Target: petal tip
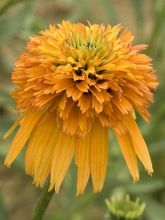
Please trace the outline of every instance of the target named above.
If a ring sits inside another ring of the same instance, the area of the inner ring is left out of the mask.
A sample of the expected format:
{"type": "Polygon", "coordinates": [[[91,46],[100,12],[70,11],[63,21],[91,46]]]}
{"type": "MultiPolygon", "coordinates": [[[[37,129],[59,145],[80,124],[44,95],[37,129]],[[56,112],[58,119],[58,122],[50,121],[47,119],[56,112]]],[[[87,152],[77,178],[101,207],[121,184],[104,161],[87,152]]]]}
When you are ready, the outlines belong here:
{"type": "Polygon", "coordinates": [[[6,161],[4,163],[5,167],[6,165],[9,169],[11,165],[12,164],[6,161]]]}
{"type": "Polygon", "coordinates": [[[135,177],[133,180],[135,185],[139,180],[139,176],[135,177]]]}
{"type": "Polygon", "coordinates": [[[147,170],[149,176],[150,175],[152,177],[154,172],[153,169],[149,169],[151,170],[147,170]]]}

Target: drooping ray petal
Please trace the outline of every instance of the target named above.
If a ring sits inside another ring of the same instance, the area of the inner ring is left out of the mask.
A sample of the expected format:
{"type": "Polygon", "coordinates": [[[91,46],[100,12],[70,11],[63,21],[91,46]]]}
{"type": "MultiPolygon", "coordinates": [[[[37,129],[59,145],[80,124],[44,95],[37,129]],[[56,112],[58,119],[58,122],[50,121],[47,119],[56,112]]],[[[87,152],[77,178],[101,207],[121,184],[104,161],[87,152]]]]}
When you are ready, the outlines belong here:
{"type": "Polygon", "coordinates": [[[90,137],[89,133],[86,137],[82,138],[77,138],[76,141],[76,153],[75,164],[76,162],[78,172],[77,177],[77,195],[82,194],[84,191],[89,178],[90,172],[90,137]]]}
{"type": "Polygon", "coordinates": [[[42,162],[40,166],[41,175],[40,184],[43,185],[45,181],[47,176],[49,175],[47,174],[50,174],[52,158],[54,150],[54,148],[56,144],[58,137],[58,136],[60,132],[58,128],[56,127],[54,127],[54,129],[48,142],[47,149],[47,150],[44,154],[42,162]]]}
{"type": "Polygon", "coordinates": [[[10,137],[10,135],[17,127],[18,126],[19,126],[21,118],[17,119],[19,120],[16,120],[14,124],[10,127],[6,133],[5,132],[4,139],[6,139],[9,135],[10,137]]]}
{"type": "Polygon", "coordinates": [[[18,131],[13,141],[10,149],[5,160],[5,165],[10,166],[11,164],[15,159],[20,152],[21,150],[24,146],[28,139],[31,134],[32,131],[37,123],[41,117],[43,113],[43,112],[30,111],[23,117],[22,122],[18,131]]]}
{"type": "Polygon", "coordinates": [[[124,134],[122,135],[118,135],[116,132],[116,134],[119,144],[120,147],[124,157],[127,165],[132,176],[135,182],[138,180],[139,180],[139,174],[137,160],[136,155],[132,141],[130,136],[129,133],[124,134]]]}
{"type": "Polygon", "coordinates": [[[132,116],[133,115],[129,115],[125,117],[125,119],[126,125],[132,139],[132,140],[134,147],[136,153],[139,158],[143,164],[145,168],[148,172],[150,174],[154,173],[153,172],[152,164],[151,159],[149,154],[148,149],[140,131],[135,121],[132,116]]]}
{"type": "Polygon", "coordinates": [[[72,159],[75,152],[75,138],[76,137],[67,135],[61,132],[60,132],[56,145],[54,151],[52,159],[51,169],[51,173],[50,186],[49,190],[53,189],[55,185],[55,191],[58,192],[61,184],[63,180],[68,169],[72,159]]]}
{"type": "MultiPolygon", "coordinates": [[[[52,134],[54,134],[55,126],[55,122],[54,117],[52,113],[47,112],[43,117],[34,130],[28,147],[26,152],[25,163],[25,169],[27,173],[28,174],[34,176],[34,184],[42,186],[50,171],[50,166],[53,150],[51,145],[50,145],[52,134]],[[45,168],[49,167],[49,169],[45,168]]],[[[55,138],[57,137],[52,137],[55,138]]]]}
{"type": "Polygon", "coordinates": [[[98,120],[95,120],[91,129],[91,143],[90,150],[91,148],[90,157],[90,161],[91,173],[92,181],[94,189],[94,192],[100,192],[102,189],[104,183],[106,172],[107,165],[108,159],[108,129],[103,127],[102,126],[98,120]]]}

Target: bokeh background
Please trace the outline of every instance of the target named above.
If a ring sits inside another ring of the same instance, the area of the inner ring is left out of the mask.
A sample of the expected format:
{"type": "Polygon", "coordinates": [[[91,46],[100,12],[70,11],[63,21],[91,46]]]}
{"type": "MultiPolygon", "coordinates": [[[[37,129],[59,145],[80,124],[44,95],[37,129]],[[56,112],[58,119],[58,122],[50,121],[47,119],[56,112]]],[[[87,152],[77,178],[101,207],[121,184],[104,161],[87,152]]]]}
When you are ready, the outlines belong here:
{"type": "Polygon", "coordinates": [[[159,78],[160,85],[158,89],[155,93],[155,103],[151,106],[152,118],[150,124],[146,125],[140,118],[137,119],[150,150],[154,168],[154,174],[152,178],[147,175],[144,170],[140,166],[141,179],[139,183],[134,184],[126,167],[125,163],[115,139],[111,136],[110,145],[109,165],[105,185],[103,191],[98,194],[93,194],[90,182],[84,195],[79,197],[75,197],[76,189],[76,169],[73,164],[64,182],[60,194],[54,196],[44,219],[49,220],[103,220],[106,213],[105,198],[119,191],[124,191],[130,194],[132,198],[139,197],[146,205],[144,220],[165,220],[165,116],[165,36],[165,0],[0,0],[0,220],[28,220],[32,209],[39,195],[41,190],[32,185],[32,179],[24,174],[23,152],[17,159],[10,169],[3,166],[3,162],[11,141],[10,137],[6,142],[2,138],[4,133],[18,116],[15,107],[15,103],[10,97],[10,93],[14,88],[10,80],[10,77],[15,61],[18,57],[19,53],[23,51],[30,35],[36,34],[46,27],[50,24],[58,23],[65,19],[77,22],[86,22],[86,20],[96,23],[112,24],[113,25],[120,23],[124,26],[127,26],[135,35],[135,43],[148,43],[149,47],[146,52],[153,58],[153,63],[159,78]]]}

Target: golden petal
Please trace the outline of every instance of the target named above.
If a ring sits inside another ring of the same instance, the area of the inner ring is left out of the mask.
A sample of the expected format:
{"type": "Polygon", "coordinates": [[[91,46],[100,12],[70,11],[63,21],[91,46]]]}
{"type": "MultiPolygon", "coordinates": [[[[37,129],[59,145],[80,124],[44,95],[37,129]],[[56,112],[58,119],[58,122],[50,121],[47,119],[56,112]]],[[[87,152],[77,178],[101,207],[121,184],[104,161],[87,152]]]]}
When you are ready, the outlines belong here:
{"type": "Polygon", "coordinates": [[[91,143],[90,150],[91,148],[90,157],[90,161],[91,173],[92,181],[94,189],[94,192],[100,192],[102,189],[104,183],[106,172],[107,165],[108,159],[108,129],[103,127],[102,126],[98,120],[95,120],[95,121],[90,132],[91,132],[91,143]]]}
{"type": "Polygon", "coordinates": [[[88,181],[90,173],[90,135],[85,136],[87,137],[81,138],[77,138],[76,141],[76,153],[75,162],[77,166],[78,173],[77,180],[77,195],[82,194],[84,191],[88,181]]]}
{"type": "Polygon", "coordinates": [[[57,134],[56,122],[54,114],[52,113],[47,112],[42,118],[40,122],[41,123],[38,123],[35,129],[29,142],[29,144],[26,152],[25,161],[25,169],[27,174],[33,176],[34,178],[34,182],[38,187],[38,185],[42,187],[46,179],[50,172],[50,167],[54,148],[57,137],[56,132],[57,134]]]}
{"type": "Polygon", "coordinates": [[[137,155],[143,164],[145,168],[148,172],[150,174],[154,173],[153,172],[152,164],[151,159],[149,154],[148,149],[140,131],[135,121],[131,115],[129,115],[125,117],[125,119],[126,125],[132,139],[133,145],[134,145],[134,149],[137,155]]]}
{"type": "Polygon", "coordinates": [[[50,186],[49,190],[51,191],[54,187],[55,185],[55,191],[58,192],[61,185],[68,169],[72,159],[75,152],[75,137],[73,136],[66,135],[65,133],[61,132],[59,135],[56,145],[54,149],[53,158],[52,157],[51,171],[50,186]]]}
{"type": "Polygon", "coordinates": [[[12,162],[13,162],[24,146],[29,138],[36,124],[37,124],[41,117],[43,113],[44,112],[29,111],[24,117],[20,127],[12,143],[11,148],[10,148],[4,163],[6,164],[4,165],[10,166],[12,162]]]}
{"type": "Polygon", "coordinates": [[[135,152],[133,143],[131,138],[129,134],[129,133],[124,134],[122,135],[118,135],[116,132],[116,134],[119,144],[120,147],[124,157],[129,170],[135,182],[139,180],[139,174],[137,161],[136,154],[135,152]]]}

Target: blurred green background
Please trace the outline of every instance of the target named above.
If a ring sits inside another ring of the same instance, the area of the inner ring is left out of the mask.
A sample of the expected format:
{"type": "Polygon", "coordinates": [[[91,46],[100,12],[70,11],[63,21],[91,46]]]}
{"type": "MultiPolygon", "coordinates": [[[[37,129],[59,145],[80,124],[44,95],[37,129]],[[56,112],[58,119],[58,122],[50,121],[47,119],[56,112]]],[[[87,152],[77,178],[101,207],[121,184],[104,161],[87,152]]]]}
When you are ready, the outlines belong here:
{"type": "Polygon", "coordinates": [[[119,148],[114,138],[111,137],[109,163],[105,185],[103,191],[98,194],[93,194],[90,182],[84,195],[79,197],[75,197],[76,191],[76,169],[73,164],[63,184],[60,194],[55,195],[44,218],[46,220],[102,220],[107,212],[104,200],[113,194],[119,191],[123,191],[130,194],[133,198],[138,197],[147,204],[144,217],[145,220],[165,220],[165,119],[165,103],[164,99],[165,87],[165,0],[44,0],[0,0],[0,220],[28,220],[32,209],[40,193],[40,189],[36,188],[32,185],[32,179],[24,175],[23,152],[12,166],[10,170],[3,166],[4,157],[10,145],[11,139],[4,142],[2,139],[3,134],[16,118],[17,114],[14,101],[10,97],[10,92],[14,89],[10,79],[11,72],[15,61],[18,57],[19,53],[23,51],[30,35],[36,34],[47,27],[50,24],[61,22],[61,20],[66,19],[76,22],[84,22],[88,20],[95,23],[115,24],[120,23],[124,26],[127,26],[135,35],[135,43],[148,43],[150,48],[145,52],[153,58],[153,63],[159,78],[160,85],[155,94],[155,103],[151,106],[152,118],[150,124],[146,125],[139,117],[138,122],[149,147],[154,167],[154,174],[151,179],[140,166],[141,180],[136,184],[134,184],[127,169],[119,148]]]}

